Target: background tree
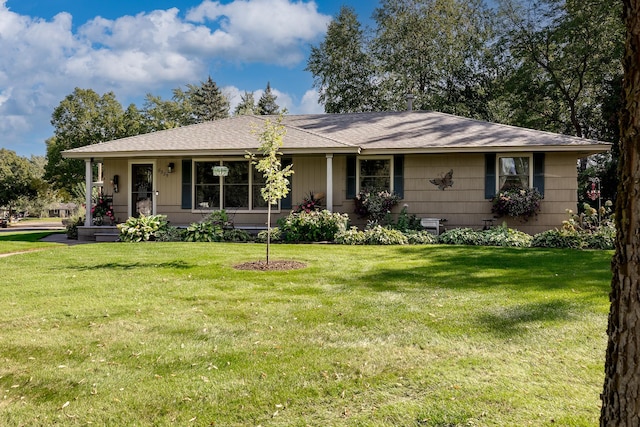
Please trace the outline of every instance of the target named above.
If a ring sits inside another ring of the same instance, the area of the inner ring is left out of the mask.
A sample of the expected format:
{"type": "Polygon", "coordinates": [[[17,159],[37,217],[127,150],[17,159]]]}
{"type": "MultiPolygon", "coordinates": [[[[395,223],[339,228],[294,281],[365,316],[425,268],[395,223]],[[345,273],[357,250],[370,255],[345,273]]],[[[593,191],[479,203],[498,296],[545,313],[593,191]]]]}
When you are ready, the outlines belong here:
{"type": "Polygon", "coordinates": [[[160,96],[156,96],[149,93],[146,95],[142,111],[143,120],[144,124],[143,128],[148,132],[163,130],[196,123],[195,121],[191,105],[187,100],[185,93],[180,89],[173,89],[173,96],[171,100],[163,100],[160,96]]]}
{"type": "Polygon", "coordinates": [[[13,151],[5,149],[0,149],[0,206],[9,206],[10,216],[13,211],[14,205],[23,197],[33,197],[37,192],[37,178],[34,174],[34,167],[28,159],[19,156],[13,151]]]}
{"type": "Polygon", "coordinates": [[[128,132],[134,130],[136,126],[127,126],[125,122],[128,117],[112,91],[100,96],[94,90],[76,88],[73,93],[67,96],[56,108],[53,113],[51,123],[54,128],[54,136],[46,141],[47,147],[47,164],[45,168],[45,178],[53,184],[55,188],[69,190],[76,182],[84,180],[84,165],[81,160],[73,159],[63,159],[61,153],[65,150],[128,136],[128,132]]]}
{"type": "Polygon", "coordinates": [[[247,155],[252,159],[257,171],[262,173],[265,180],[264,186],[261,190],[261,195],[268,205],[267,212],[267,240],[266,263],[269,264],[270,254],[271,220],[271,206],[276,204],[289,193],[289,182],[288,177],[294,173],[291,164],[282,168],[281,158],[282,154],[280,150],[283,144],[283,139],[286,133],[286,129],[282,124],[283,117],[282,113],[273,124],[269,119],[267,119],[261,132],[256,131],[260,145],[258,151],[263,155],[258,161],[253,154],[247,155]]]}
{"type": "Polygon", "coordinates": [[[243,95],[241,95],[241,101],[236,107],[234,111],[234,115],[251,115],[258,114],[258,108],[255,101],[253,93],[245,91],[243,95]]]}
{"type": "Polygon", "coordinates": [[[481,0],[382,0],[379,8],[375,9],[376,34],[372,41],[372,50],[379,69],[379,77],[385,110],[403,110],[406,105],[405,94],[410,93],[414,95],[416,108],[434,110],[472,117],[487,118],[486,96],[487,92],[483,87],[486,52],[492,29],[489,11],[481,0]]]}
{"type": "Polygon", "coordinates": [[[280,113],[279,107],[276,103],[277,96],[272,92],[269,81],[265,90],[261,96],[259,100],[257,105],[258,111],[260,115],[275,115],[280,113]]]}
{"type": "Polygon", "coordinates": [[[368,45],[365,33],[353,8],[342,5],[339,13],[333,21],[329,24],[325,38],[318,46],[312,46],[306,69],[314,75],[314,87],[318,90],[320,103],[324,104],[325,113],[343,113],[352,112],[375,111],[380,108],[375,82],[375,73],[372,55],[367,51],[368,45]]]}
{"type": "Polygon", "coordinates": [[[620,122],[620,180],[615,208],[615,217],[617,229],[616,250],[612,265],[613,274],[610,297],[611,302],[608,327],[608,343],[606,355],[604,388],[602,395],[601,426],[636,426],[640,424],[640,323],[640,261],[638,257],[640,249],[640,171],[637,167],[640,163],[640,64],[638,60],[640,53],[640,0],[623,0],[623,16],[626,28],[626,37],[624,59],[623,106],[620,122]]]}
{"type": "Polygon", "coordinates": [[[220,90],[215,82],[209,76],[207,80],[199,85],[187,85],[186,96],[190,104],[195,121],[197,123],[225,118],[229,116],[229,101],[225,95],[220,90]]]}

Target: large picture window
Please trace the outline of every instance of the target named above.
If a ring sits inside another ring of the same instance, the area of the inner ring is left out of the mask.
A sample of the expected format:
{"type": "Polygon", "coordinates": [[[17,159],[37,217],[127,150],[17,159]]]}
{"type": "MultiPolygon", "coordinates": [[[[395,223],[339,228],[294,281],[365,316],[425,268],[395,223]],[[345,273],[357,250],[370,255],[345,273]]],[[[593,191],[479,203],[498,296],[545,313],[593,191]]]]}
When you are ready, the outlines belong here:
{"type": "Polygon", "coordinates": [[[504,191],[514,189],[530,188],[532,181],[532,162],[530,156],[499,156],[497,165],[498,169],[498,191],[504,191]]]}
{"type": "Polygon", "coordinates": [[[358,165],[358,190],[373,189],[393,191],[393,164],[391,158],[360,158],[358,165]]]}
{"type": "Polygon", "coordinates": [[[264,184],[264,179],[261,174],[257,172],[249,160],[238,160],[194,161],[194,192],[195,198],[193,208],[197,210],[217,210],[221,209],[236,210],[266,209],[266,204],[262,198],[260,190],[264,184]],[[214,166],[225,166],[229,171],[226,176],[214,176],[213,170],[214,166]]]}

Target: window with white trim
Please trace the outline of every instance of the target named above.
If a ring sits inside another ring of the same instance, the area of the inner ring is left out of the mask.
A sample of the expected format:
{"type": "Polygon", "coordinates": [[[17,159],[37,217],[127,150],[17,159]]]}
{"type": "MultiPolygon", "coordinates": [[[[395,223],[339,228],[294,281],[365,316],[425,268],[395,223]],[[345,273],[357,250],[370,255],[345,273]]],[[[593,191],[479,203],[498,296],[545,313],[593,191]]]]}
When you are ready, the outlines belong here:
{"type": "Polygon", "coordinates": [[[358,189],[356,190],[361,191],[367,189],[373,189],[393,191],[393,162],[391,157],[366,157],[358,159],[357,177],[358,189]]]}
{"type": "Polygon", "coordinates": [[[497,158],[497,173],[498,177],[497,188],[498,191],[504,191],[514,189],[531,188],[533,180],[533,175],[532,159],[530,155],[499,155],[497,158]]]}
{"type": "Polygon", "coordinates": [[[217,210],[221,209],[234,210],[265,210],[267,206],[261,195],[260,189],[264,186],[264,177],[255,168],[248,159],[241,160],[218,160],[194,161],[194,210],[217,210]],[[229,169],[226,176],[215,176],[213,172],[214,166],[223,166],[229,169]]]}

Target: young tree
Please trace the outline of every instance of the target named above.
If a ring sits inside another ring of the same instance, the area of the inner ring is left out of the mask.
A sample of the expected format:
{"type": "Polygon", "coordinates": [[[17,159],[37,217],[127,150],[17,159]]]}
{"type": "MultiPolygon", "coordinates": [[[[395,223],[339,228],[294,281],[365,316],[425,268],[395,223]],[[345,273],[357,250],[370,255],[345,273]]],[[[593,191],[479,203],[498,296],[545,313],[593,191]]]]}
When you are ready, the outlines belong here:
{"type": "Polygon", "coordinates": [[[257,105],[258,111],[260,115],[275,115],[280,113],[279,107],[276,103],[277,96],[274,93],[273,95],[269,81],[264,92],[260,98],[257,105]]]}
{"type": "Polygon", "coordinates": [[[325,38],[318,46],[312,46],[306,69],[311,72],[314,78],[314,87],[319,91],[319,102],[324,105],[325,113],[338,113],[376,111],[379,103],[374,80],[375,72],[372,58],[367,49],[367,39],[353,7],[342,6],[339,13],[333,21],[329,24],[325,38]]]}
{"type": "Polygon", "coordinates": [[[255,103],[254,94],[251,92],[245,92],[241,97],[241,101],[236,107],[234,111],[234,115],[251,115],[258,114],[258,108],[255,103]]]}
{"type": "Polygon", "coordinates": [[[623,90],[624,100],[620,123],[621,140],[618,194],[615,210],[615,217],[617,229],[616,250],[612,265],[613,274],[610,297],[611,302],[608,329],[608,344],[606,353],[605,374],[600,422],[600,426],[636,426],[640,424],[640,324],[638,320],[640,316],[640,234],[640,147],[640,63],[638,59],[640,52],[640,0],[623,0],[623,16],[626,27],[625,51],[623,60],[624,74],[623,90]]]}
{"type": "Polygon", "coordinates": [[[259,151],[263,156],[258,161],[252,153],[247,156],[252,159],[257,171],[262,173],[265,180],[265,184],[261,191],[261,195],[268,205],[267,212],[267,240],[266,263],[269,264],[270,252],[271,226],[271,206],[276,204],[289,193],[289,181],[287,178],[294,173],[291,164],[282,169],[281,157],[282,153],[279,151],[283,144],[283,139],[286,133],[286,129],[282,123],[283,118],[282,113],[274,123],[267,119],[261,131],[253,130],[257,135],[260,142],[259,151]]]}

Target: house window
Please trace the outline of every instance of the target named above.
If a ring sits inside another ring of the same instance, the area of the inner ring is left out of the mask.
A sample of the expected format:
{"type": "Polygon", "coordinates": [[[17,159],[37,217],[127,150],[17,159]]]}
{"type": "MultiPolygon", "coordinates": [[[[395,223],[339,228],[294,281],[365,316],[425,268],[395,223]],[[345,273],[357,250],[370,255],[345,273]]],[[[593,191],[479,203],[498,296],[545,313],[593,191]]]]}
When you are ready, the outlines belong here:
{"type": "Polygon", "coordinates": [[[498,191],[502,191],[514,189],[527,188],[531,188],[533,167],[531,167],[532,163],[530,156],[498,156],[497,160],[498,176],[498,191]]]}
{"type": "Polygon", "coordinates": [[[393,191],[393,165],[392,158],[387,157],[385,158],[360,158],[358,165],[358,191],[366,189],[376,189],[393,191]]]}
{"type": "Polygon", "coordinates": [[[264,185],[264,178],[248,160],[226,160],[222,161],[194,161],[194,174],[195,178],[194,189],[195,198],[194,209],[199,210],[217,210],[221,209],[240,210],[265,209],[267,204],[262,198],[260,190],[264,185]],[[213,176],[213,166],[223,166],[228,168],[228,174],[224,176],[213,176]]]}

